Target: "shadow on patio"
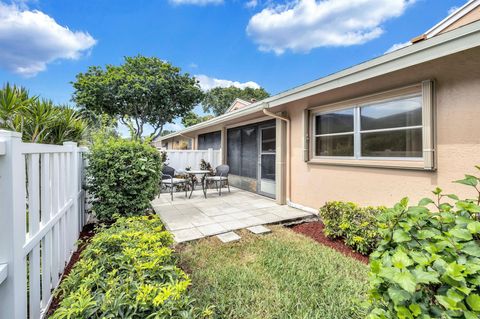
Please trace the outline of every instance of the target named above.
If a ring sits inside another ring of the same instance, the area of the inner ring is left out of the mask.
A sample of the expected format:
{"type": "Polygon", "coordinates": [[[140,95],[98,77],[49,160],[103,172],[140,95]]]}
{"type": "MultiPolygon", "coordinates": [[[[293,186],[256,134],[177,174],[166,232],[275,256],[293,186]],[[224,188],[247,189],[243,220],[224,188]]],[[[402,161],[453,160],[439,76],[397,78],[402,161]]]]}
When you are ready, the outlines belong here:
{"type": "Polygon", "coordinates": [[[170,194],[164,193],[151,202],[155,211],[162,219],[167,229],[173,233],[176,242],[183,242],[223,233],[252,226],[268,224],[314,216],[313,214],[284,205],[279,205],[273,200],[256,194],[231,187],[231,193],[223,192],[221,197],[213,190],[209,190],[206,200],[201,190],[194,191],[191,199],[185,198],[184,193],[174,193],[174,201],[170,201],[170,194]]]}

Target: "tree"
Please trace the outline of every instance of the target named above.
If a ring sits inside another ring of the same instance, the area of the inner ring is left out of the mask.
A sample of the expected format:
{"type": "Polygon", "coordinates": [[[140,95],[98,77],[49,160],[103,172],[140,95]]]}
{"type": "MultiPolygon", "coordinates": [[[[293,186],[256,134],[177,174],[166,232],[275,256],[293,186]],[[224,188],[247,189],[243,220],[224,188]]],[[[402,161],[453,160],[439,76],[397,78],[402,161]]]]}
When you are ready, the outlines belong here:
{"type": "Polygon", "coordinates": [[[6,83],[0,90],[0,128],[21,132],[23,141],[34,143],[60,144],[66,141],[81,141],[87,127],[87,122],[79,112],[67,106],[62,106],[54,105],[52,101],[45,99],[41,99],[36,96],[30,97],[27,89],[6,83]]]}
{"type": "Polygon", "coordinates": [[[189,111],[182,119],[182,124],[186,127],[187,127],[206,121],[213,118],[214,117],[213,115],[209,115],[201,116],[198,115],[192,111],[189,111]]]}
{"type": "Polygon", "coordinates": [[[108,65],[104,69],[97,66],[90,67],[87,72],[78,74],[73,84],[74,90],[73,99],[79,107],[99,113],[105,113],[116,118],[131,129],[137,138],[141,138],[144,132],[144,125],[152,125],[153,131],[149,136],[152,140],[161,135],[164,125],[172,122],[175,118],[188,112],[202,100],[203,94],[196,79],[187,73],[182,74],[179,68],[157,58],[138,55],[134,57],[125,57],[124,64],[118,66],[108,65]]]}
{"type": "Polygon", "coordinates": [[[253,99],[258,100],[258,101],[266,98],[271,95],[262,88],[253,88],[247,87],[243,89],[233,86],[224,88],[222,87],[217,87],[210,90],[206,92],[205,97],[202,103],[205,112],[211,111],[217,116],[225,113],[226,111],[234,101],[237,97],[244,100],[249,101],[253,99]]]}

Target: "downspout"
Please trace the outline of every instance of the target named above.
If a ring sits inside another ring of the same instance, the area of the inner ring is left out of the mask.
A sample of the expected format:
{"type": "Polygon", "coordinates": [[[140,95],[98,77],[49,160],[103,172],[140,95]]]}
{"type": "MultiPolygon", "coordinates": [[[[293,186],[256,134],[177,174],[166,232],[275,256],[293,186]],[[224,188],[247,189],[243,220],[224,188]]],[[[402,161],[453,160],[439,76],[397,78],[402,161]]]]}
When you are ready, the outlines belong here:
{"type": "Polygon", "coordinates": [[[287,117],[281,116],[271,112],[267,110],[268,106],[268,103],[263,110],[263,113],[268,116],[284,121],[287,125],[287,130],[286,134],[287,138],[287,148],[286,152],[287,162],[287,177],[288,181],[287,190],[287,195],[286,197],[287,203],[291,201],[291,153],[290,155],[291,149],[291,142],[290,129],[291,123],[289,118],[287,117]]]}

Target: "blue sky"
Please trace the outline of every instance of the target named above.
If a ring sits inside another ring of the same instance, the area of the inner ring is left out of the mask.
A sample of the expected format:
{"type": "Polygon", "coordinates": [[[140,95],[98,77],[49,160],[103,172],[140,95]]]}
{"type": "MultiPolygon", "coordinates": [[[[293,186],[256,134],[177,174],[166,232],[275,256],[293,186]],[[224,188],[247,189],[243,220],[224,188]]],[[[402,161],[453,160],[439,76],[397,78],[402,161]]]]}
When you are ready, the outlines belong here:
{"type": "Polygon", "coordinates": [[[217,80],[238,81],[237,85],[261,85],[272,95],[380,55],[395,44],[404,42],[422,33],[448,15],[450,9],[463,5],[467,0],[296,0],[278,1],[246,0],[60,0],[0,1],[0,82],[10,82],[27,87],[31,93],[52,99],[58,103],[69,103],[72,91],[71,83],[77,73],[85,71],[90,65],[120,64],[124,56],[142,54],[167,60],[194,75],[202,75],[204,87],[228,83],[217,80]]]}

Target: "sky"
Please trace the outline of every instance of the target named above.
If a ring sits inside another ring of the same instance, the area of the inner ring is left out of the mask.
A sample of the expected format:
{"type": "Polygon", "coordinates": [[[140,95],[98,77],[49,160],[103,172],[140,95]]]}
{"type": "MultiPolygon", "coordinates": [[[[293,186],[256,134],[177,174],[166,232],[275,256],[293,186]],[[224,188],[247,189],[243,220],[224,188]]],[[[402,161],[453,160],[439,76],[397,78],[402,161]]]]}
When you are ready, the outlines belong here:
{"type": "MultiPolygon", "coordinates": [[[[423,33],[467,1],[465,0],[287,0],[281,1],[259,0],[0,0],[0,84],[8,82],[24,86],[33,94],[51,99],[56,103],[71,104],[72,84],[76,75],[94,65],[121,64],[124,57],[137,55],[154,56],[166,60],[199,79],[201,87],[206,90],[216,86],[263,87],[271,94],[276,94],[381,55],[389,51],[400,47],[410,39],[423,33]]],[[[166,129],[180,128],[178,121],[166,129]]],[[[202,113],[200,106],[195,111],[202,113]]]]}

